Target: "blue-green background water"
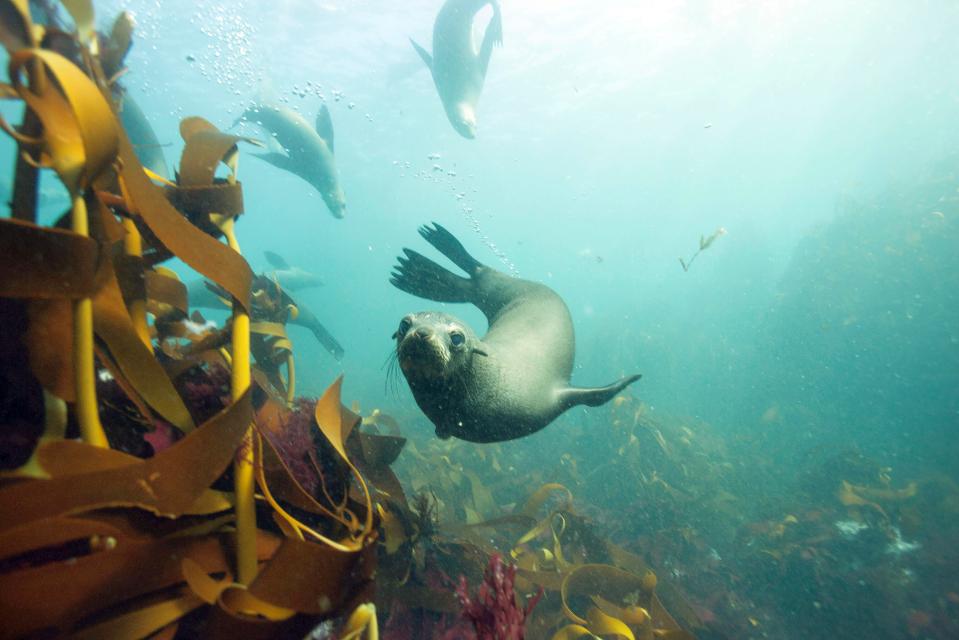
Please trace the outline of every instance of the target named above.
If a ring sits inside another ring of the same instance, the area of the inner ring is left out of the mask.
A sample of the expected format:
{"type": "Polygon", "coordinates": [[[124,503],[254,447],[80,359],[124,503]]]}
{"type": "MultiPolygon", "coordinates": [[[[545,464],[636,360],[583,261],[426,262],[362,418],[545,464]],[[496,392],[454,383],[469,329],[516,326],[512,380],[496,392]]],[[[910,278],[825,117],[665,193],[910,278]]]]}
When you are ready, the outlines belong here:
{"type": "MultiPolygon", "coordinates": [[[[154,125],[172,167],[182,149],[176,126],[183,116],[200,115],[226,129],[258,94],[288,104],[312,120],[323,100],[330,107],[336,132],[336,155],[349,214],[335,221],[311,186],[245,154],[239,162],[247,209],[238,227],[241,246],[255,268],[265,268],[264,249],[323,276],[327,286],[299,294],[343,345],[347,356],[337,363],[304,330],[293,327],[300,392],[316,395],[343,372],[346,397],[403,417],[404,431],[428,438],[432,431],[403,384],[395,396],[386,392],[384,363],[392,347],[390,336],[404,313],[436,306],[392,288],[387,276],[402,246],[428,252],[415,228],[432,219],[452,230],[479,260],[550,285],[566,299],[575,320],[578,345],[574,383],[601,384],[635,371],[645,375],[632,392],[655,411],[702,420],[732,442],[742,442],[744,478],[754,478],[749,506],[790,490],[798,475],[832,453],[853,448],[893,469],[900,481],[935,472],[956,478],[959,382],[959,5],[949,1],[615,2],[503,1],[504,46],[494,52],[479,109],[477,140],[459,138],[446,119],[431,79],[407,40],[428,44],[439,1],[204,2],[97,2],[99,19],[105,27],[120,8],[133,11],[138,27],[124,82],[154,125]],[[728,230],[685,273],[678,262],[719,226],[728,230]]],[[[516,446],[547,461],[588,438],[604,439],[606,412],[575,410],[516,446]]],[[[2,140],[2,174],[8,176],[14,146],[2,140]]],[[[483,328],[478,311],[457,307],[452,311],[483,328]]],[[[629,497],[606,491],[610,504],[629,497]]]]}

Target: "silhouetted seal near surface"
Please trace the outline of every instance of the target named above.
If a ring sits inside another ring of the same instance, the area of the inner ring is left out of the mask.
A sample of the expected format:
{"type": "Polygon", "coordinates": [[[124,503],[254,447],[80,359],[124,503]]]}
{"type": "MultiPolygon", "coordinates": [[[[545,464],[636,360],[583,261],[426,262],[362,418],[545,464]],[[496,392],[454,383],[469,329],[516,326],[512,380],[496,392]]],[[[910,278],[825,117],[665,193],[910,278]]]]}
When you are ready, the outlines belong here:
{"type": "Polygon", "coordinates": [[[518,438],[540,430],[569,408],[578,405],[601,406],[641,376],[635,374],[600,388],[572,387],[569,383],[575,352],[574,334],[570,314],[563,300],[546,285],[508,276],[475,260],[452,234],[435,222],[418,230],[423,237],[470,276],[466,278],[456,275],[414,251],[405,248],[390,282],[408,293],[431,300],[475,304],[490,322],[487,334],[481,340],[466,323],[449,314],[437,312],[414,313],[403,318],[394,336],[398,361],[419,407],[436,426],[436,435],[442,438],[454,437],[474,442],[495,442],[518,438]]]}
{"type": "Polygon", "coordinates": [[[457,132],[469,139],[475,138],[476,128],[476,110],[483,87],[493,47],[502,43],[502,15],[498,0],[446,0],[436,18],[433,31],[433,55],[411,39],[411,43],[431,72],[436,87],[449,120],[457,132]],[[478,51],[474,43],[473,24],[477,13],[488,3],[492,8],[493,13],[478,51]]]}

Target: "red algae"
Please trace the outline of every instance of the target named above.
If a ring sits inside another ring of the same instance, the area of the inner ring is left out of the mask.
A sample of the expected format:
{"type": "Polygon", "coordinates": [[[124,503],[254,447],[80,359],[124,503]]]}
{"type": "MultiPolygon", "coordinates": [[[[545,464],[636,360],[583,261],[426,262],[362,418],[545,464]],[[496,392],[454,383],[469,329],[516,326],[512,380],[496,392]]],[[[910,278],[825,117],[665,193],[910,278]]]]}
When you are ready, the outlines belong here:
{"type": "Polygon", "coordinates": [[[474,599],[470,597],[465,576],[461,576],[456,592],[463,608],[463,615],[472,622],[476,633],[477,640],[524,640],[526,620],[542,595],[542,589],[523,609],[517,605],[514,587],[516,566],[504,564],[499,554],[494,554],[490,558],[483,580],[474,599]]]}

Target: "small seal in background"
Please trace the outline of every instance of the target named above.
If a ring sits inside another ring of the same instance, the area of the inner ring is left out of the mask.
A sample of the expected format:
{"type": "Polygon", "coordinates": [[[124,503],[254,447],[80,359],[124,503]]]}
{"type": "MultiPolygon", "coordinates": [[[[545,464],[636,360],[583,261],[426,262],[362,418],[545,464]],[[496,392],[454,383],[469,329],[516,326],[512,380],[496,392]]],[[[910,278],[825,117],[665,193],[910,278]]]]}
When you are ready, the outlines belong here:
{"type": "Polygon", "coordinates": [[[474,139],[476,134],[476,110],[483,87],[493,47],[502,44],[502,14],[498,0],[447,0],[436,17],[433,32],[433,55],[411,39],[412,45],[430,70],[439,95],[449,120],[456,131],[465,138],[474,139]],[[478,51],[474,45],[473,24],[477,13],[487,4],[491,5],[493,13],[478,51]]]}

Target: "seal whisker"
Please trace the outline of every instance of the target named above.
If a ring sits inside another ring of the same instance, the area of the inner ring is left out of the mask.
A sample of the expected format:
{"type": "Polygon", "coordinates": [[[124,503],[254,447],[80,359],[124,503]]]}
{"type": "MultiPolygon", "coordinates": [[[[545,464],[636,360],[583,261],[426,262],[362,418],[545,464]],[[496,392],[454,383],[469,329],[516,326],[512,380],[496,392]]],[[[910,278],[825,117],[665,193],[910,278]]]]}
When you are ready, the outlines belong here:
{"type": "Polygon", "coordinates": [[[386,376],[384,382],[384,392],[386,395],[395,396],[395,373],[397,356],[396,355],[395,350],[391,350],[388,354],[381,367],[386,369],[386,376]]]}

